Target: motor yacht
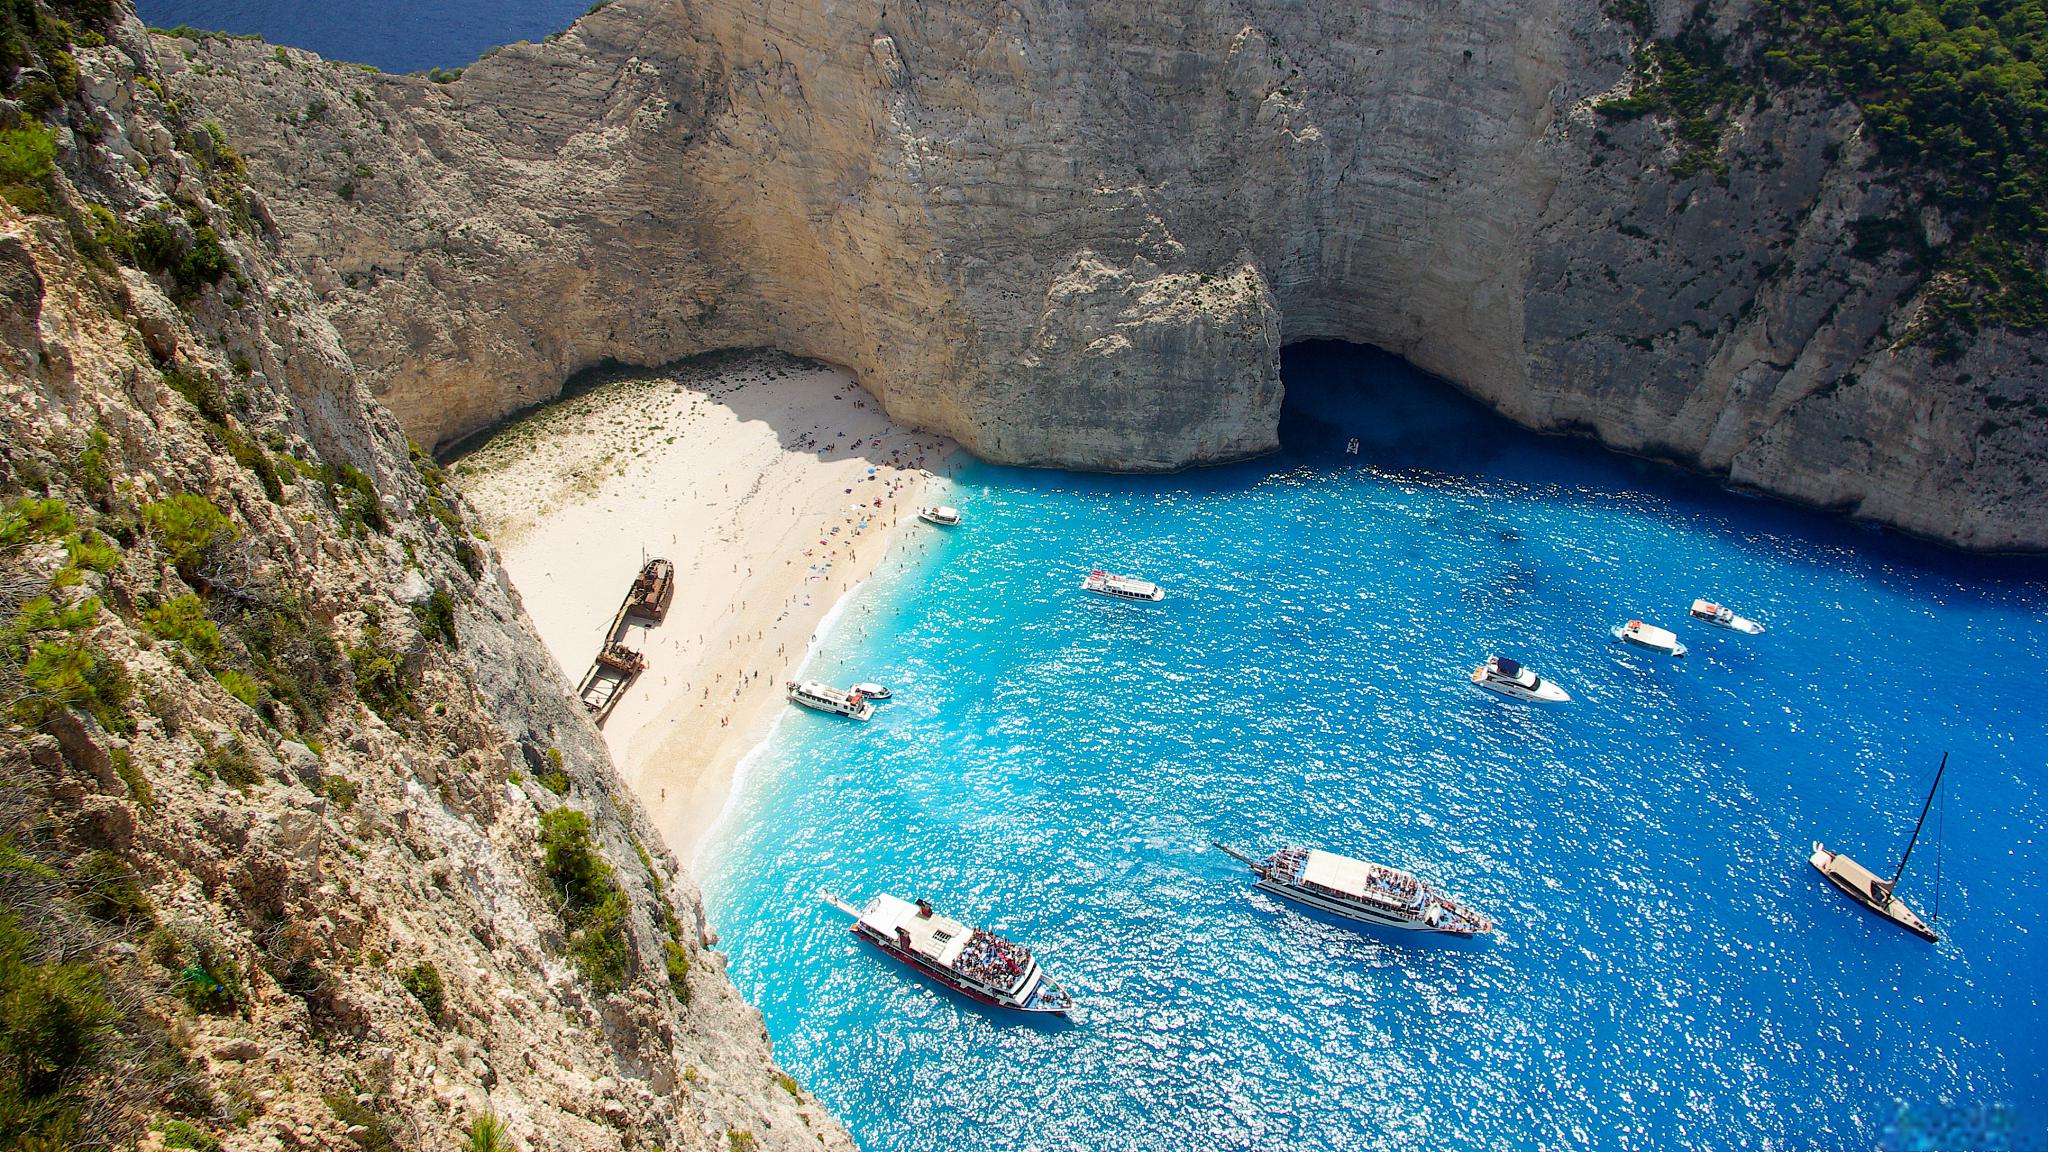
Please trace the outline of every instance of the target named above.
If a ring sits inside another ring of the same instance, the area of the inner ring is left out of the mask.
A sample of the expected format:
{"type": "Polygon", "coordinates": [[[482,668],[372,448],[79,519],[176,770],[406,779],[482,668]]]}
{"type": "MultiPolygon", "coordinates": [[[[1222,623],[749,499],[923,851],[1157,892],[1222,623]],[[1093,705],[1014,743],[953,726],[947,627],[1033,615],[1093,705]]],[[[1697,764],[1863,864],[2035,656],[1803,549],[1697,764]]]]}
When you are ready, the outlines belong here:
{"type": "Polygon", "coordinates": [[[1476,686],[1514,699],[1535,702],[1568,702],[1571,698],[1566,691],[1510,658],[1490,655],[1485,664],[1472,671],[1471,680],[1476,686]]]}

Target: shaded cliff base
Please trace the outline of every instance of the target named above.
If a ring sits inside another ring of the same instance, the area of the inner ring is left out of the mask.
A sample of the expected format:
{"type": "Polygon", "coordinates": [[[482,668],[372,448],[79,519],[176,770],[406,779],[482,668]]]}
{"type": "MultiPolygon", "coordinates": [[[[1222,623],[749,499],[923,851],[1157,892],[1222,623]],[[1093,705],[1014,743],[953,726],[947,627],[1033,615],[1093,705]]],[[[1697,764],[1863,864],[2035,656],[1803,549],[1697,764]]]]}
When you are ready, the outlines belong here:
{"type": "Polygon", "coordinates": [[[1677,500],[1717,502],[1731,497],[1763,502],[1780,511],[1788,531],[1815,538],[1835,537],[1842,529],[1855,529],[1858,547],[1878,547],[1915,566],[1966,565],[1974,578],[2048,578],[2048,556],[2027,549],[1991,552],[1963,547],[1941,536],[1916,532],[1858,515],[1855,505],[1830,506],[1808,503],[1732,481],[1681,456],[1619,449],[1585,425],[1538,429],[1515,422],[1455,382],[1430,373],[1399,356],[1371,345],[1318,339],[1286,346],[1281,374],[1287,390],[1279,426],[1281,449],[1291,456],[1355,462],[1386,469],[1441,469],[1447,441],[1457,444],[1473,475],[1481,474],[1500,449],[1518,438],[1568,441],[1579,453],[1629,467],[1628,487],[1649,495],[1677,500]],[[1361,455],[1350,457],[1345,448],[1350,437],[1361,438],[1361,455]],[[1375,435],[1382,425],[1403,430],[1375,435]],[[1415,442],[1418,428],[1430,442],[1415,442]]]}

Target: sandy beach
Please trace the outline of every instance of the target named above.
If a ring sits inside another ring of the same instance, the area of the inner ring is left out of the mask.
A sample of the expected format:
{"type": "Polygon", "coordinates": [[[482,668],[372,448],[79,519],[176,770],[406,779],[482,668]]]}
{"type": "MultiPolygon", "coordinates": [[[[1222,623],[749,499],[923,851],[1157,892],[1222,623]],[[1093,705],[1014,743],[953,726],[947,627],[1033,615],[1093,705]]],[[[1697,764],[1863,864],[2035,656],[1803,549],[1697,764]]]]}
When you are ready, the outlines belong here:
{"type": "Polygon", "coordinates": [[[909,523],[953,457],[949,440],[896,427],[845,371],[764,352],[711,358],[624,378],[552,405],[501,431],[454,466],[453,473],[499,552],[541,637],[572,686],[584,676],[613,614],[645,558],[666,557],[676,565],[677,592],[662,624],[634,624],[623,642],[645,653],[648,665],[603,726],[614,759],[676,850],[688,859],[725,805],[737,763],[762,739],[784,702],[783,684],[799,663],[823,616],[883,560],[893,529],[909,523]]]}

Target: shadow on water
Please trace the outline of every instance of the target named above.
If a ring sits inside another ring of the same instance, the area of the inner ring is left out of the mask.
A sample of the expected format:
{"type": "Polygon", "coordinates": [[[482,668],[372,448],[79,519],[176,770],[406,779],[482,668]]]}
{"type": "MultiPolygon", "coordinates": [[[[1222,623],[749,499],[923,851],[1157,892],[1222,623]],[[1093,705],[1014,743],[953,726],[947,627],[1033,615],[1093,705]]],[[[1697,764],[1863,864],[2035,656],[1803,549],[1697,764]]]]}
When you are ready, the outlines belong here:
{"type": "MultiPolygon", "coordinates": [[[[2030,584],[2048,581],[2048,557],[1967,553],[1833,513],[1727,487],[1722,480],[1656,461],[1626,456],[1585,438],[1539,434],[1512,423],[1457,388],[1378,348],[1333,341],[1313,341],[1290,346],[1282,352],[1286,398],[1280,423],[1283,462],[1320,472],[1363,466],[1402,480],[1495,487],[1503,480],[1543,490],[1547,500],[1605,501],[1624,493],[1704,513],[1731,535],[1764,545],[1773,537],[1797,538],[1826,551],[1851,551],[1876,579],[1896,568],[1920,576],[2030,584]],[[1356,455],[1346,449],[1353,438],[1359,442],[1356,455]]],[[[1522,540],[1515,526],[1488,524],[1472,529],[1495,532],[1509,547],[1522,540]]]]}

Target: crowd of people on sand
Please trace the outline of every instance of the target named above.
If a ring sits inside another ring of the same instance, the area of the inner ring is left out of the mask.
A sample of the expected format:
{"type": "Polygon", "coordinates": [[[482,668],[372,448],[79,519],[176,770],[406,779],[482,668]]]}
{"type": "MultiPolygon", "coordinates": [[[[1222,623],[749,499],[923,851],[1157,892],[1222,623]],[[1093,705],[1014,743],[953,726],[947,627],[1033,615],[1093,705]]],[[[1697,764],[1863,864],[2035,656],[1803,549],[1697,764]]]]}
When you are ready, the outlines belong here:
{"type": "Polygon", "coordinates": [[[1024,973],[1029,958],[1027,952],[1016,944],[977,929],[972,932],[953,966],[955,970],[994,988],[1008,988],[1024,973]]]}

